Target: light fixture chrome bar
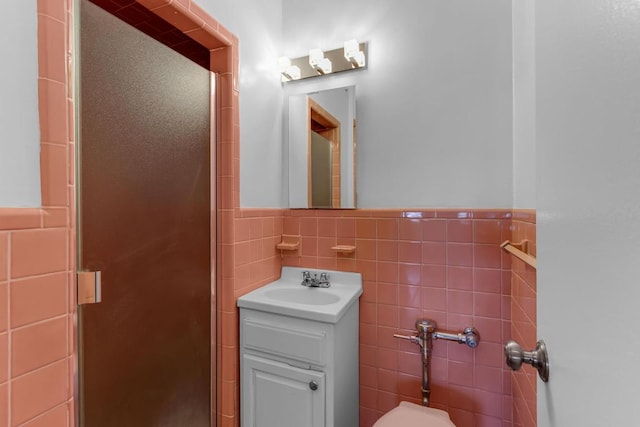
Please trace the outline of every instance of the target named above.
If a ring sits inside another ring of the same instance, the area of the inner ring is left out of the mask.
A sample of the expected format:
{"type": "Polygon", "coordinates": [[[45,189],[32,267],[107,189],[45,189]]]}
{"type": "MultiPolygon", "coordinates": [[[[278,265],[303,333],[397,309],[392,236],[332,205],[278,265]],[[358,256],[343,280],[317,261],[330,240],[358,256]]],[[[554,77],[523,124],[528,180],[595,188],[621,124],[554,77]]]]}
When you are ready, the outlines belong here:
{"type": "MultiPolygon", "coordinates": [[[[355,68],[351,61],[345,58],[343,47],[337,49],[326,51],[324,51],[324,57],[330,61],[332,65],[331,73],[324,74],[326,75],[333,74],[346,71],[367,69],[367,63],[365,60],[365,65],[361,67],[355,68]]],[[[299,79],[304,79],[312,77],[319,77],[320,75],[317,70],[309,64],[309,56],[303,56],[305,57],[292,58],[290,61],[290,66],[297,66],[300,71],[299,79]]],[[[367,43],[359,43],[360,49],[366,59],[367,53],[367,43]]],[[[294,81],[292,79],[282,79],[286,82],[294,81]]]]}

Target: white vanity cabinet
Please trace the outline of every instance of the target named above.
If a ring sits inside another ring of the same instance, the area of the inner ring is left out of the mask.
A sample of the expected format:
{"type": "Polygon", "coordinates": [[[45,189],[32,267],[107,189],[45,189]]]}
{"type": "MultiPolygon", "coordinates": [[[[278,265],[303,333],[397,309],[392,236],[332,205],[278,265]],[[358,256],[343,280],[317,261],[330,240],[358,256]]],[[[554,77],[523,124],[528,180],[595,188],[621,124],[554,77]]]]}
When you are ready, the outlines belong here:
{"type": "Polygon", "coordinates": [[[359,425],[359,297],[362,293],[362,279],[359,273],[332,272],[309,270],[311,277],[319,277],[325,272],[331,279],[331,286],[327,288],[301,286],[304,268],[283,267],[280,279],[238,298],[240,339],[241,409],[241,427],[353,427],[359,425]]]}
{"type": "Polygon", "coordinates": [[[243,412],[242,425],[269,427],[285,426],[289,425],[303,427],[325,427],[326,398],[325,393],[325,373],[298,368],[282,363],[263,358],[245,354],[242,359],[243,371],[243,382],[242,386],[247,412],[243,412]]]}
{"type": "Polygon", "coordinates": [[[284,267],[281,281],[270,284],[240,298],[238,302],[240,310],[241,426],[246,427],[353,427],[359,425],[359,360],[358,351],[359,303],[358,298],[362,292],[360,274],[332,272],[338,283],[327,289],[308,289],[300,286],[298,269],[284,267]],[[295,286],[289,286],[285,282],[288,277],[295,277],[295,286]]]}

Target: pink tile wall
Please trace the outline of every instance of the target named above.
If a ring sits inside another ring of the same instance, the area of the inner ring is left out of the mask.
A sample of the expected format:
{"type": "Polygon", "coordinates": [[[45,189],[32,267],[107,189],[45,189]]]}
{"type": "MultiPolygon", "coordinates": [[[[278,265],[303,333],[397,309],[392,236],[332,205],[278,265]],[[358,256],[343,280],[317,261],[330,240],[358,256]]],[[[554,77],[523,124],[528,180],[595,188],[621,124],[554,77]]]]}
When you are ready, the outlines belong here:
{"type": "MultiPolygon", "coordinates": [[[[537,338],[536,297],[537,293],[536,278],[536,270],[514,257],[512,263],[512,298],[511,302],[512,314],[511,337],[517,341],[526,349],[535,349],[537,338]]],[[[513,412],[514,426],[519,427],[535,427],[537,423],[537,405],[536,401],[537,385],[537,372],[529,366],[524,366],[522,369],[512,374],[514,410],[513,412]]],[[[512,224],[512,241],[517,243],[525,239],[529,240],[531,255],[536,256],[536,216],[534,211],[515,211],[512,224]]]]}
{"type": "Polygon", "coordinates": [[[281,255],[275,245],[280,242],[283,229],[283,211],[279,209],[235,209],[231,220],[232,226],[223,231],[223,235],[232,234],[234,243],[224,246],[222,254],[223,270],[231,276],[222,280],[220,288],[223,299],[220,304],[219,327],[222,337],[218,344],[218,356],[221,361],[220,367],[221,397],[218,402],[221,426],[240,426],[239,354],[238,309],[235,303],[238,297],[280,277],[281,267],[281,255]]]}
{"type": "Polygon", "coordinates": [[[511,211],[461,210],[410,211],[400,210],[362,210],[348,211],[298,210],[285,211],[284,234],[302,234],[302,245],[298,252],[284,256],[284,265],[323,268],[362,272],[364,280],[364,293],[360,301],[360,426],[371,426],[380,416],[403,400],[421,403],[421,359],[416,345],[393,338],[394,333],[413,334],[415,321],[420,318],[433,318],[442,330],[457,331],[472,325],[480,331],[482,342],[476,350],[454,343],[436,341],[434,345],[432,372],[432,406],[447,410],[458,427],[492,427],[512,425],[511,375],[503,360],[503,344],[511,331],[511,258],[499,248],[499,244],[511,236],[511,211]],[[330,248],[337,244],[356,245],[356,254],[344,255],[334,253],[330,248]]]}
{"type": "MultiPolygon", "coordinates": [[[[0,425],[41,427],[75,426],[73,395],[76,363],[74,343],[75,329],[75,289],[74,285],[75,257],[74,142],[72,64],[67,57],[67,52],[75,53],[72,43],[73,0],[38,0],[39,77],[38,81],[41,142],[42,209],[0,209],[0,425]]],[[[237,85],[238,39],[190,0],[135,0],[138,4],[170,22],[210,51],[212,71],[218,72],[218,149],[216,155],[218,182],[222,184],[211,194],[217,201],[216,216],[224,230],[233,229],[233,220],[238,207],[239,125],[238,89],[237,85]]],[[[226,307],[234,305],[233,279],[229,279],[230,287],[221,287],[218,297],[226,307]]],[[[219,232],[218,246],[213,253],[223,253],[224,243],[233,242],[233,232],[219,232]]],[[[218,281],[233,277],[234,268],[233,264],[213,272],[218,281]]],[[[221,425],[238,425],[237,411],[225,418],[219,411],[216,415],[221,425]]],[[[228,330],[222,328],[223,310],[217,316],[219,343],[228,338],[228,330]]],[[[231,368],[230,377],[236,381],[237,375],[231,368]]],[[[218,378],[218,388],[222,390],[222,379],[218,378]]],[[[232,389],[227,395],[233,399],[234,393],[232,389]]],[[[235,331],[230,340],[237,339],[235,331]]],[[[218,363],[226,361],[221,356],[218,363]]]]}
{"type": "Polygon", "coordinates": [[[75,307],[71,272],[75,270],[74,241],[74,177],[72,161],[74,150],[73,119],[70,113],[71,97],[70,86],[71,77],[65,54],[70,46],[71,14],[72,2],[67,0],[38,1],[39,74],[38,79],[41,140],[41,163],[42,209],[0,209],[0,425],[13,426],[23,425],[56,427],[70,425],[74,419],[73,395],[74,373],[74,325],[75,307]]]}

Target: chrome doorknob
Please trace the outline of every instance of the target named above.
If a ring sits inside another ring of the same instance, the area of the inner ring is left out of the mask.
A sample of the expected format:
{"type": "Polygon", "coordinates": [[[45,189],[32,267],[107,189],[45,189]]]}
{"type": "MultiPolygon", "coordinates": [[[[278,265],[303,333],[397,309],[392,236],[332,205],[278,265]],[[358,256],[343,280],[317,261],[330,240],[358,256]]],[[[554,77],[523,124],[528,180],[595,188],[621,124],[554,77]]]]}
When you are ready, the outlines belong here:
{"type": "Polygon", "coordinates": [[[318,385],[317,381],[310,381],[309,384],[309,386],[312,391],[316,391],[318,389],[318,385]]]}
{"type": "Polygon", "coordinates": [[[521,346],[515,340],[509,340],[504,347],[507,365],[513,370],[516,371],[520,369],[523,363],[531,364],[535,368],[536,368],[540,377],[543,382],[548,382],[549,378],[549,360],[546,345],[543,340],[538,341],[535,350],[531,351],[523,351],[521,346]]]}

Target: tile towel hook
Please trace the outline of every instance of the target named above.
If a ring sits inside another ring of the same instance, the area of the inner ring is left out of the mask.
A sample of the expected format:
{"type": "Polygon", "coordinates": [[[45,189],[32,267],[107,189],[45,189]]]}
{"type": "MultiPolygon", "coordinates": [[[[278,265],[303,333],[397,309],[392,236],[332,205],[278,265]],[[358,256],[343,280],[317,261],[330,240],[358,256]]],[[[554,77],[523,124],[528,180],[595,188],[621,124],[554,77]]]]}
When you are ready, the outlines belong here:
{"type": "Polygon", "coordinates": [[[524,240],[519,243],[513,243],[507,240],[501,244],[500,247],[523,261],[532,267],[537,269],[537,261],[535,257],[531,256],[528,252],[529,246],[529,240],[524,240]]]}

